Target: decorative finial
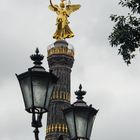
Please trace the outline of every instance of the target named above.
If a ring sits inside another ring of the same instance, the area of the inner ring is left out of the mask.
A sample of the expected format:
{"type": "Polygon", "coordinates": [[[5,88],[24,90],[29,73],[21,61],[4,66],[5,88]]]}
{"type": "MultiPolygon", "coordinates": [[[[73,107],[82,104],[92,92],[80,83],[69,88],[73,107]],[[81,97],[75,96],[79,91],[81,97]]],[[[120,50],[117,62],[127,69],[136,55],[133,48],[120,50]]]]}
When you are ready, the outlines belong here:
{"type": "Polygon", "coordinates": [[[74,33],[71,30],[69,26],[69,25],[70,21],[69,23],[68,18],[72,12],[74,12],[80,8],[82,6],[78,4],[71,4],[70,0],[68,3],[68,4],[64,2],[66,0],[61,0],[60,4],[59,6],[55,4],[52,3],[52,0],[50,0],[50,2],[49,9],[55,12],[58,16],[57,17],[57,21],[56,19],[57,23],[56,22],[57,28],[55,34],[54,32],[53,38],[57,40],[63,40],[67,38],[71,38],[74,37],[74,33]]]}
{"type": "Polygon", "coordinates": [[[82,90],[82,86],[81,83],[79,87],[80,91],[82,90]]]}
{"type": "Polygon", "coordinates": [[[82,85],[80,83],[79,90],[75,92],[75,95],[77,95],[77,99],[80,100],[81,100],[85,97],[83,97],[86,93],[86,91],[82,91],[82,85]]]}
{"type": "Polygon", "coordinates": [[[40,49],[36,48],[36,51],[35,51],[37,55],[39,54],[39,50],[40,49]]]}
{"type": "Polygon", "coordinates": [[[41,65],[42,64],[41,60],[42,61],[44,57],[42,54],[39,54],[39,49],[37,47],[35,53],[37,53],[30,56],[31,60],[33,60],[35,65],[41,65]]]}

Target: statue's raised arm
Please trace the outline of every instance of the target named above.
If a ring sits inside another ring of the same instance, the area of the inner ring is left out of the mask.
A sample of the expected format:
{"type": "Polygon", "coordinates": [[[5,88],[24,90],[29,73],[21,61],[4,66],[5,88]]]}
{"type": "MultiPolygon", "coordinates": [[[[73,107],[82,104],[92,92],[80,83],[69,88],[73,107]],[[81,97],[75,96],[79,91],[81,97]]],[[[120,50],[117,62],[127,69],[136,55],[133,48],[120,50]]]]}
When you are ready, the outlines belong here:
{"type": "Polygon", "coordinates": [[[57,6],[59,5],[53,5],[52,0],[50,0],[50,2],[49,9],[53,11],[57,12],[59,7],[57,6]]]}

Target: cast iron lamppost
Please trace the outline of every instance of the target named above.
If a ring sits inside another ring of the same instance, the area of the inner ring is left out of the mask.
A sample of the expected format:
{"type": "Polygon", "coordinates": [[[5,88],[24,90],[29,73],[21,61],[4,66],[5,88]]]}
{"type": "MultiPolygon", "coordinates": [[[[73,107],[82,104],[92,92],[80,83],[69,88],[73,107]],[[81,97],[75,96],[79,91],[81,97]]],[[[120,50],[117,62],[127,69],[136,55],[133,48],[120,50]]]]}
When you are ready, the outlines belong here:
{"type": "Polygon", "coordinates": [[[79,90],[74,93],[77,95],[78,100],[68,108],[63,110],[63,111],[67,125],[69,130],[70,138],[72,140],[90,140],[90,137],[94,120],[96,115],[98,111],[91,106],[93,105],[88,106],[82,99],[83,99],[83,96],[87,93],[84,91],[82,91],[82,87],[80,84],[79,89],[79,90]]]}
{"type": "Polygon", "coordinates": [[[36,50],[36,54],[30,56],[31,58],[34,62],[34,66],[28,69],[28,71],[23,73],[19,75],[16,74],[17,78],[18,78],[22,93],[25,106],[25,110],[30,113],[32,113],[32,121],[31,125],[35,128],[34,132],[35,136],[35,140],[39,140],[38,134],[39,132],[38,128],[42,126],[41,120],[42,118],[43,113],[47,112],[48,107],[49,103],[49,100],[51,96],[54,86],[55,85],[57,81],[57,77],[50,72],[46,72],[44,67],[41,66],[42,62],[41,61],[43,60],[44,56],[40,54],[38,48],[36,50]]]}

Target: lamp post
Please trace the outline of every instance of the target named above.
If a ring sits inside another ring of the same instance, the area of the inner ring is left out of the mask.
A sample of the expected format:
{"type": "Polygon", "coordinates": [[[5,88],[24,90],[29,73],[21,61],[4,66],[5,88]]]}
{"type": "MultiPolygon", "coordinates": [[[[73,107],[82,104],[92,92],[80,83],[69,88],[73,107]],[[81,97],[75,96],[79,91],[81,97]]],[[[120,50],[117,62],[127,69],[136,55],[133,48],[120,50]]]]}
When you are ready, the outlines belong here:
{"type": "Polygon", "coordinates": [[[82,91],[82,87],[80,84],[79,89],[79,90],[74,93],[77,95],[78,100],[68,108],[64,109],[63,111],[66,122],[69,130],[70,138],[72,140],[90,140],[90,137],[94,120],[96,115],[98,111],[91,106],[93,105],[88,106],[82,99],[83,99],[83,95],[87,94],[86,93],[85,91],[82,91]]]}
{"type": "Polygon", "coordinates": [[[30,56],[30,57],[34,62],[34,66],[28,69],[28,71],[23,73],[19,75],[16,74],[17,77],[19,82],[22,93],[25,106],[25,110],[30,113],[32,113],[32,121],[31,125],[35,128],[34,132],[35,136],[35,140],[39,140],[38,134],[39,132],[38,128],[42,126],[41,120],[42,118],[43,113],[47,112],[48,107],[50,98],[55,84],[56,84],[57,80],[57,77],[50,72],[46,72],[44,67],[41,66],[42,62],[41,61],[43,60],[44,56],[40,54],[38,48],[36,50],[36,54],[30,56]]]}

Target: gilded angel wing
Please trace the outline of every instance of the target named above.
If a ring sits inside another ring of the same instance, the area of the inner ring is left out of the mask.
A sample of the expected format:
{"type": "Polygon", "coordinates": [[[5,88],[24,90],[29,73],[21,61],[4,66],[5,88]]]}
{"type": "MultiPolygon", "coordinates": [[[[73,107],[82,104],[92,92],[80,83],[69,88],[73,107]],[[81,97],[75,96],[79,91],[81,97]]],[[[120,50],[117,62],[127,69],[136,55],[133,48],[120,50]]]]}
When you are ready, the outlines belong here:
{"type": "Polygon", "coordinates": [[[69,15],[73,12],[77,11],[81,6],[82,5],[76,4],[72,5],[67,5],[66,8],[68,15],[69,15]]]}
{"type": "Polygon", "coordinates": [[[54,12],[58,11],[59,8],[58,5],[52,5],[54,6],[50,5],[49,4],[49,9],[52,11],[56,11],[54,12]]]}

